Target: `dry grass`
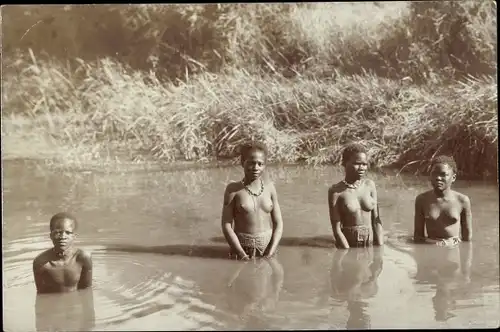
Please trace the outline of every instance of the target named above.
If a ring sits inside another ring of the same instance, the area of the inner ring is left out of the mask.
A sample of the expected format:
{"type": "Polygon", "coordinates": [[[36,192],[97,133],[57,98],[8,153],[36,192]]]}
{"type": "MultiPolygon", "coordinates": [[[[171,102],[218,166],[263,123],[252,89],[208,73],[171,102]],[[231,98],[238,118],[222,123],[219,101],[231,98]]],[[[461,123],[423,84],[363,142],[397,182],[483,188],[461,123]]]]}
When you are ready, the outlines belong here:
{"type": "Polygon", "coordinates": [[[370,148],[374,166],[397,165],[406,169],[424,169],[435,153],[453,153],[463,175],[496,176],[497,156],[496,7],[486,2],[425,3],[337,3],[260,5],[120,6],[79,6],[29,9],[30,17],[17,7],[9,7],[10,15],[4,17],[4,50],[8,56],[3,63],[3,120],[2,137],[4,153],[15,148],[10,142],[26,133],[46,139],[58,160],[75,164],[106,160],[162,161],[231,159],[236,155],[238,145],[248,139],[262,139],[269,146],[272,160],[283,162],[303,161],[313,164],[338,161],[341,145],[353,140],[364,141],[370,148]],[[43,28],[34,28],[24,35],[28,27],[41,18],[51,18],[51,23],[39,23],[43,28]],[[47,42],[39,44],[52,31],[59,33],[47,42]],[[171,52],[173,45],[183,52],[171,52]]]}

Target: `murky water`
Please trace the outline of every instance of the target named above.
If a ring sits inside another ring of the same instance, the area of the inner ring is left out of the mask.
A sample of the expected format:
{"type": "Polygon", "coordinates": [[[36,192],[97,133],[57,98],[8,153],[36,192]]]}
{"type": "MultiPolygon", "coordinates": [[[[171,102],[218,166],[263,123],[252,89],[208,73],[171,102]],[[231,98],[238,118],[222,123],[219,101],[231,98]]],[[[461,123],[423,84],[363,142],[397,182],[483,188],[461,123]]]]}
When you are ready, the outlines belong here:
{"type": "Polygon", "coordinates": [[[135,172],[110,174],[84,173],[54,173],[32,164],[21,162],[5,162],[3,183],[4,331],[157,330],[386,328],[450,328],[495,327],[499,325],[500,294],[499,285],[499,222],[498,187],[494,184],[458,181],[454,188],[470,196],[473,206],[473,243],[453,250],[435,247],[409,244],[406,239],[412,233],[414,199],[417,193],[428,188],[427,179],[371,174],[378,188],[382,216],[387,239],[383,249],[342,251],[332,248],[326,196],[328,186],[342,178],[342,173],[332,167],[317,168],[283,167],[267,169],[276,182],[284,220],[284,234],[277,258],[272,260],[246,263],[227,260],[227,247],[221,235],[220,220],[221,202],[225,184],[242,176],[240,168],[213,169],[170,172],[135,172]],[[53,214],[63,209],[72,212],[80,219],[78,244],[94,254],[94,290],[67,294],[37,296],[32,275],[32,258],[49,246],[48,221],[53,214]]]}

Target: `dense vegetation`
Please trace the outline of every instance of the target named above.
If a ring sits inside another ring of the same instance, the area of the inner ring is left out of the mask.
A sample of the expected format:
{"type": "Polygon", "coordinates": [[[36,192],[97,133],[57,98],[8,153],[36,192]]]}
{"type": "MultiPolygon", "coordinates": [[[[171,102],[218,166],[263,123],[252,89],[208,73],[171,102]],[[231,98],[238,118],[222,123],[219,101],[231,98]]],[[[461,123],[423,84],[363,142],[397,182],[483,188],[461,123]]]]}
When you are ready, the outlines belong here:
{"type": "Polygon", "coordinates": [[[2,137],[4,153],[15,150],[18,157],[42,153],[41,139],[46,143],[49,156],[63,162],[83,163],[111,158],[164,161],[225,159],[234,157],[241,142],[252,138],[266,141],[273,161],[320,163],[338,161],[341,145],[353,140],[364,142],[370,149],[374,166],[398,166],[407,169],[425,169],[430,158],[439,153],[454,154],[462,174],[469,176],[497,176],[497,142],[496,3],[492,1],[436,2],[183,5],[9,6],[2,8],[3,62],[3,121],[2,137]]]}

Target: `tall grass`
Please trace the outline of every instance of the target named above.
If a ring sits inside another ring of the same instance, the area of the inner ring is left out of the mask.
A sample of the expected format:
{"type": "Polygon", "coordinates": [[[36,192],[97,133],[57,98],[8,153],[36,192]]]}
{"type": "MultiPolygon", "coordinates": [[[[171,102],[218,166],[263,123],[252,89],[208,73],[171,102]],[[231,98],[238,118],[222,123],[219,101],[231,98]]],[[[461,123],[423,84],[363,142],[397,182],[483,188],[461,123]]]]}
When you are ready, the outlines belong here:
{"type": "Polygon", "coordinates": [[[478,176],[497,175],[497,150],[496,8],[493,2],[462,2],[360,3],[183,5],[7,7],[3,8],[4,51],[2,92],[3,114],[2,138],[4,151],[14,149],[14,144],[6,144],[3,138],[43,137],[57,150],[61,161],[82,163],[87,161],[118,158],[164,161],[230,159],[236,156],[238,144],[249,139],[262,139],[269,147],[271,160],[283,162],[302,161],[313,164],[338,161],[341,146],[352,140],[365,142],[370,149],[374,166],[396,165],[405,169],[423,170],[436,153],[454,154],[463,175],[478,176]]]}
{"type": "Polygon", "coordinates": [[[205,73],[179,86],[160,83],[153,74],[146,75],[141,72],[128,70],[118,63],[103,59],[97,67],[82,63],[77,70],[85,72],[85,78],[74,85],[70,78],[78,75],[53,63],[38,62],[29,66],[18,61],[19,67],[26,68],[17,78],[18,82],[32,82],[32,87],[24,85],[25,89],[14,89],[17,84],[13,79],[8,91],[18,93],[5,100],[6,109],[12,109],[11,103],[23,103],[27,112],[56,140],[71,145],[81,158],[83,150],[92,158],[110,154],[108,150],[127,152],[132,159],[151,156],[158,160],[171,161],[180,159],[193,160],[235,157],[239,144],[249,139],[262,139],[269,147],[271,160],[289,162],[301,160],[311,163],[338,162],[340,146],[352,140],[364,141],[371,149],[374,165],[400,164],[415,161],[424,162],[437,152],[455,154],[462,171],[483,174],[496,168],[497,120],[497,100],[496,79],[492,77],[465,80],[437,89],[434,85],[418,86],[367,74],[319,80],[304,78],[289,79],[275,75],[255,76],[240,70],[222,74],[205,73]]]}

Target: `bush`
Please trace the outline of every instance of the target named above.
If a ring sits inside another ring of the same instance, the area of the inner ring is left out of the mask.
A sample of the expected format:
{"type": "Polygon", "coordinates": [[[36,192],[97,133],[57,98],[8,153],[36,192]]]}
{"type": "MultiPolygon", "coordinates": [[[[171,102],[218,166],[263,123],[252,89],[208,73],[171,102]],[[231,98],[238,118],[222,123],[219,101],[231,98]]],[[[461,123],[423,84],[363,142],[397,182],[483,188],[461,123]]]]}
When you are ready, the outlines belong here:
{"type": "Polygon", "coordinates": [[[425,169],[434,153],[452,153],[464,175],[496,175],[497,144],[496,3],[491,1],[436,2],[162,5],[3,6],[3,119],[9,116],[12,125],[3,127],[2,138],[39,135],[47,137],[64,152],[63,161],[80,162],[118,155],[137,160],[151,159],[163,161],[233,159],[239,144],[248,139],[261,139],[268,143],[273,161],[320,163],[338,161],[340,146],[352,140],[363,141],[371,148],[374,166],[397,165],[406,169],[425,169]]]}

